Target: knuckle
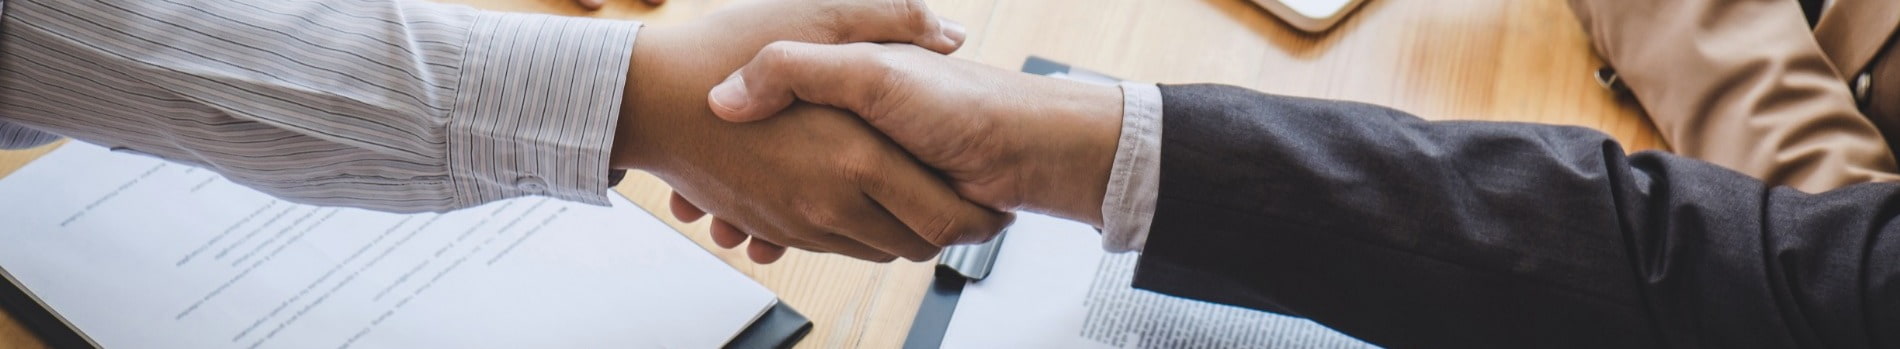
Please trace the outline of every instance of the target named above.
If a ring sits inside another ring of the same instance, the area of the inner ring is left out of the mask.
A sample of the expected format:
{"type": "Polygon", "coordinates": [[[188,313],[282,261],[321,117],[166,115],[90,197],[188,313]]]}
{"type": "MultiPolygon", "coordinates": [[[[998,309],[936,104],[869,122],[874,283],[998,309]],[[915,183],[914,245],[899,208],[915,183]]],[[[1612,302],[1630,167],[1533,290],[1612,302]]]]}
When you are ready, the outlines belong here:
{"type": "Polygon", "coordinates": [[[875,24],[877,22],[863,20],[876,11],[882,10],[868,2],[836,0],[818,2],[814,6],[820,18],[813,23],[818,23],[808,35],[808,39],[821,43],[834,44],[861,41],[857,36],[866,31],[862,27],[875,24]]]}
{"type": "Polygon", "coordinates": [[[853,146],[848,150],[839,152],[836,161],[836,166],[840,176],[850,183],[854,183],[865,189],[872,189],[881,184],[879,167],[882,157],[869,144],[859,146],[853,146]]]}
{"type": "Polygon", "coordinates": [[[789,41],[776,41],[766,45],[756,54],[755,61],[762,65],[766,70],[775,69],[788,63],[795,58],[797,43],[789,41]]]}
{"type": "Polygon", "coordinates": [[[818,40],[835,40],[833,41],[820,41],[829,43],[844,42],[839,40],[844,39],[845,33],[849,31],[853,23],[852,19],[857,17],[853,10],[856,5],[846,1],[828,1],[819,3],[813,6],[820,19],[814,23],[819,23],[818,29],[823,31],[822,36],[811,38],[818,40]]]}
{"type": "Polygon", "coordinates": [[[819,33],[811,39],[826,43],[840,43],[862,41],[873,39],[896,39],[898,35],[910,34],[915,35],[933,32],[936,28],[937,23],[924,0],[885,0],[880,2],[830,1],[821,3],[815,6],[824,33],[819,33]],[[893,34],[890,30],[903,30],[893,34]]]}
{"type": "Polygon", "coordinates": [[[895,50],[883,49],[882,45],[878,47],[874,54],[869,55],[867,65],[883,76],[892,76],[897,75],[909,66],[906,56],[902,52],[895,50]]]}
{"type": "Polygon", "coordinates": [[[961,236],[961,232],[955,230],[958,225],[958,220],[948,215],[939,215],[927,222],[922,231],[916,232],[932,245],[939,246],[948,246],[956,243],[961,236]]]}
{"type": "Polygon", "coordinates": [[[867,106],[866,112],[868,117],[875,117],[886,108],[891,105],[899,105],[901,101],[892,98],[898,96],[902,96],[903,85],[907,80],[907,73],[910,66],[906,62],[909,58],[901,52],[880,47],[875,52],[862,57],[864,61],[857,65],[864,68],[868,78],[864,80],[867,84],[865,88],[859,89],[864,94],[856,97],[863,99],[860,104],[867,106]]]}
{"type": "Polygon", "coordinates": [[[927,9],[927,5],[923,3],[923,0],[897,0],[898,15],[896,18],[904,22],[905,27],[915,33],[927,33],[933,30],[936,22],[927,9]]]}

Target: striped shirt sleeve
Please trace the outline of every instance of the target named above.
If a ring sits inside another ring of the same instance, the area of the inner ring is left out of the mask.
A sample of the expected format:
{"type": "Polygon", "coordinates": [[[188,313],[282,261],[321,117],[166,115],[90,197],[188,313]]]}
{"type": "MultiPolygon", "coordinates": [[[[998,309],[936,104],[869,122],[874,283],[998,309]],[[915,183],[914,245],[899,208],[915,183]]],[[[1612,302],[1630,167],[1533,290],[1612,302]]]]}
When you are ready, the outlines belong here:
{"type": "Polygon", "coordinates": [[[539,195],[604,205],[609,178],[608,158],[634,39],[641,25],[635,22],[480,11],[462,6],[391,0],[149,0],[143,1],[7,0],[0,22],[0,128],[25,127],[218,171],[231,180],[293,201],[404,212],[450,210],[518,196],[539,195]]]}
{"type": "MultiPolygon", "coordinates": [[[[22,126],[10,123],[4,121],[4,111],[0,111],[0,150],[7,150],[31,148],[49,143],[58,139],[57,136],[22,126]]],[[[0,15],[4,15],[5,1],[0,0],[0,15]]]]}
{"type": "Polygon", "coordinates": [[[53,142],[60,137],[33,129],[0,120],[0,149],[23,149],[35,147],[53,142]]]}

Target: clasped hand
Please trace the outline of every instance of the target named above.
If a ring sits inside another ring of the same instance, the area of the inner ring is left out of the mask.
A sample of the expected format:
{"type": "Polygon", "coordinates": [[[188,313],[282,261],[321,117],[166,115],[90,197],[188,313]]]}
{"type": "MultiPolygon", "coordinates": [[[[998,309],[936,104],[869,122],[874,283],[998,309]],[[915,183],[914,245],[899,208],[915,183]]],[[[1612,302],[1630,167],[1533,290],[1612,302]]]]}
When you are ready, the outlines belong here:
{"type": "Polygon", "coordinates": [[[741,124],[719,120],[705,103],[704,95],[766,45],[775,41],[828,42],[899,42],[919,45],[934,53],[949,53],[961,45],[963,33],[956,24],[940,20],[917,0],[825,0],[817,1],[754,1],[727,8],[685,25],[643,28],[636,40],[610,162],[614,168],[647,170],[675,188],[674,215],[690,222],[709,212],[719,218],[711,226],[721,245],[734,246],[733,236],[754,236],[747,255],[759,263],[777,260],[788,246],[876,261],[931,259],[944,245],[988,239],[1010,223],[1013,217],[961,198],[939,177],[856,118],[839,110],[812,106],[793,108],[772,121],[741,124]]]}
{"type": "Polygon", "coordinates": [[[671,212],[689,223],[710,214],[712,239],[724,248],[746,245],[750,259],[769,264],[791,247],[882,262],[900,257],[926,261],[947,245],[988,241],[1010,223],[1016,210],[1042,212],[1101,225],[1100,208],[1120,126],[1120,93],[1117,88],[1051,79],[988,67],[943,56],[961,45],[964,33],[955,23],[938,19],[919,0],[834,0],[809,2],[763,2],[731,8],[684,27],[646,29],[636,45],[623,118],[616,139],[615,167],[647,170],[675,187],[671,212]]]}

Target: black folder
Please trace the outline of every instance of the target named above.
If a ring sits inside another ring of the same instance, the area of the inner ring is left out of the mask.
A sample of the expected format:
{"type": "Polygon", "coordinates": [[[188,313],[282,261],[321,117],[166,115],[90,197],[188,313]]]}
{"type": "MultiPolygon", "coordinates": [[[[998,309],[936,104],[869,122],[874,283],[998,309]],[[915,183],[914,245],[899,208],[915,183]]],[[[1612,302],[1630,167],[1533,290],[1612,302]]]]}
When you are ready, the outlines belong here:
{"type": "MultiPolygon", "coordinates": [[[[96,348],[90,342],[37,301],[11,280],[0,282],[0,306],[19,323],[35,334],[50,348],[96,348]]],[[[781,301],[776,303],[756,320],[726,344],[724,348],[745,349],[790,348],[810,332],[813,322],[781,301]]]]}

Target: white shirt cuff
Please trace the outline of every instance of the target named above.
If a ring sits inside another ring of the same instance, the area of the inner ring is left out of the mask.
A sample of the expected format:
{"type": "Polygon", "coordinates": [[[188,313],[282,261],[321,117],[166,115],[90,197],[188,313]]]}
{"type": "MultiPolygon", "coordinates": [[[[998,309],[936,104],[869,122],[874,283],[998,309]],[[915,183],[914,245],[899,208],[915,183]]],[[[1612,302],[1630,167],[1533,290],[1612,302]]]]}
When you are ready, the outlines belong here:
{"type": "Polygon", "coordinates": [[[1158,194],[1162,132],[1163,100],[1156,84],[1124,82],[1120,85],[1124,95],[1123,120],[1119,140],[1103,202],[1102,212],[1104,220],[1103,235],[1104,249],[1113,252],[1140,251],[1145,245],[1154,216],[1158,194]]]}
{"type": "Polygon", "coordinates": [[[482,12],[469,39],[459,94],[454,108],[458,113],[450,122],[448,147],[452,179],[462,206],[526,195],[539,195],[605,206],[609,171],[609,158],[636,33],[642,24],[638,22],[540,15],[482,12]]]}

